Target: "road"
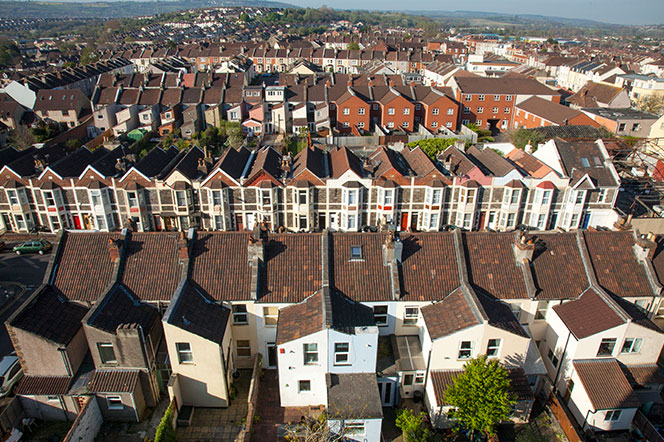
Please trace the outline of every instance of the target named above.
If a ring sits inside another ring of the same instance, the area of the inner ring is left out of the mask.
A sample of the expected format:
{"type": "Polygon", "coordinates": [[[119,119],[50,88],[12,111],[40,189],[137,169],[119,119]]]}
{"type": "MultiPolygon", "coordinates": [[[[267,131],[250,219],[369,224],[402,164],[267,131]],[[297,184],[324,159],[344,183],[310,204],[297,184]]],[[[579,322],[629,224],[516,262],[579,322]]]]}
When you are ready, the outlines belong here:
{"type": "Polygon", "coordinates": [[[42,256],[37,254],[25,255],[16,255],[10,251],[14,242],[7,240],[7,250],[0,252],[0,358],[12,352],[13,348],[4,324],[9,317],[34,291],[42,282],[51,255],[47,254],[42,256]]]}

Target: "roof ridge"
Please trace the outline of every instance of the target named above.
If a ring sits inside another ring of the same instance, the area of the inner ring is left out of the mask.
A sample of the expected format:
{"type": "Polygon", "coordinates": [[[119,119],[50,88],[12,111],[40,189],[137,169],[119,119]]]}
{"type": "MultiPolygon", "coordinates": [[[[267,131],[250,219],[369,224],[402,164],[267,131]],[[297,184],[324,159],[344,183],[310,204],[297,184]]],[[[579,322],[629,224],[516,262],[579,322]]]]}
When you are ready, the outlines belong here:
{"type": "Polygon", "coordinates": [[[465,254],[462,242],[462,234],[459,228],[454,230],[454,241],[457,263],[459,274],[461,292],[468,303],[476,318],[479,322],[488,323],[488,316],[480,302],[474,290],[470,284],[469,280],[465,254]]]}

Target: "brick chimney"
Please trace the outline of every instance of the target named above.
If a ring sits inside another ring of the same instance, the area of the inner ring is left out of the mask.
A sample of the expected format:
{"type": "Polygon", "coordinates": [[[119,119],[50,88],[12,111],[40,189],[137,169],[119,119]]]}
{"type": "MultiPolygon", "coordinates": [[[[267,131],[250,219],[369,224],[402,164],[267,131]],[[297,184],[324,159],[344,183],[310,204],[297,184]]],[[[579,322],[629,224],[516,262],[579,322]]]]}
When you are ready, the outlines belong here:
{"type": "Polygon", "coordinates": [[[188,242],[184,231],[183,231],[181,232],[180,233],[180,237],[178,240],[178,252],[177,250],[179,260],[182,261],[187,260],[189,257],[189,251],[188,242]]]}
{"type": "Polygon", "coordinates": [[[260,238],[256,239],[254,235],[250,234],[249,237],[247,253],[248,259],[250,266],[253,261],[256,257],[260,262],[264,261],[265,247],[264,241],[260,238]]]}
{"type": "Polygon", "coordinates": [[[632,229],[631,228],[631,224],[632,216],[631,214],[626,217],[621,216],[613,225],[614,229],[618,231],[623,231],[632,229]]]}
{"type": "Polygon", "coordinates": [[[641,235],[639,239],[636,242],[633,247],[634,252],[639,261],[644,261],[647,259],[651,260],[654,256],[655,252],[657,248],[656,240],[657,236],[651,232],[646,235],[641,235]]]}
{"type": "Polygon", "coordinates": [[[383,250],[384,264],[387,265],[393,261],[401,262],[403,249],[403,244],[399,238],[394,231],[390,230],[386,238],[385,244],[383,246],[383,250]]]}
{"type": "Polygon", "coordinates": [[[120,253],[118,243],[112,239],[109,239],[108,245],[108,249],[109,255],[111,262],[115,262],[119,261],[120,257],[120,253]]]}
{"type": "Polygon", "coordinates": [[[534,242],[532,238],[527,239],[525,234],[522,232],[517,235],[513,247],[517,264],[523,263],[524,260],[532,261],[533,256],[534,252],[535,246],[534,242]]]}

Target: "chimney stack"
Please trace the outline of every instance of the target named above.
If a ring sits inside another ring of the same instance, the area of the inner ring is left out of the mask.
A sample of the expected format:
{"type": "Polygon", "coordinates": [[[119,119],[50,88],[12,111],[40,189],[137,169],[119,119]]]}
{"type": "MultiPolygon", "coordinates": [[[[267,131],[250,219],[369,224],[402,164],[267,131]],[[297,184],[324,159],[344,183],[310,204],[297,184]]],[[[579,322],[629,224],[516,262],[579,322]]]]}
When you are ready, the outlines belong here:
{"type": "Polygon", "coordinates": [[[633,247],[634,252],[639,261],[644,261],[647,259],[651,260],[654,256],[657,247],[656,240],[657,236],[651,232],[646,235],[641,235],[639,239],[636,242],[633,247]]]}
{"type": "Polygon", "coordinates": [[[256,239],[253,234],[250,234],[248,244],[248,262],[251,267],[253,261],[257,258],[259,262],[264,262],[264,255],[265,251],[264,242],[262,239],[256,239]]]}
{"type": "Polygon", "coordinates": [[[521,264],[524,260],[531,261],[533,257],[535,246],[534,242],[532,238],[527,239],[525,233],[521,232],[516,235],[514,246],[514,251],[517,264],[521,264]]]}
{"type": "Polygon", "coordinates": [[[120,254],[119,247],[117,243],[117,242],[112,239],[109,239],[108,246],[108,250],[111,262],[115,263],[116,262],[120,259],[120,254]]]}
{"type": "Polygon", "coordinates": [[[202,173],[203,174],[207,174],[207,171],[208,165],[205,160],[204,158],[198,158],[198,163],[197,167],[198,171],[202,173]]]}
{"type": "Polygon", "coordinates": [[[629,214],[626,218],[623,216],[619,217],[619,219],[615,222],[613,226],[615,230],[620,231],[630,230],[631,228],[631,222],[633,215],[629,214]]]}
{"type": "Polygon", "coordinates": [[[385,243],[383,247],[384,265],[389,265],[392,261],[396,261],[400,264],[402,260],[403,244],[400,239],[393,230],[390,230],[386,238],[385,243]]]}
{"type": "Polygon", "coordinates": [[[178,240],[178,257],[180,261],[188,260],[189,256],[189,251],[188,242],[184,231],[183,231],[181,232],[180,233],[180,237],[178,240]]]}

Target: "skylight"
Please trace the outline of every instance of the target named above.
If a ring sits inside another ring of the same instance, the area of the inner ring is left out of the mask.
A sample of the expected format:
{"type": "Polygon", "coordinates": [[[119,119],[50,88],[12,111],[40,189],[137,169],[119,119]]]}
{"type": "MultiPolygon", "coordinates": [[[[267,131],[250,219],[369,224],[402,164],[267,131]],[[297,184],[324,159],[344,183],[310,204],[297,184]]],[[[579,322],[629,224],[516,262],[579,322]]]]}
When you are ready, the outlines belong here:
{"type": "Polygon", "coordinates": [[[581,158],[581,162],[583,166],[584,167],[590,167],[590,164],[588,159],[584,157],[581,158]]]}
{"type": "Polygon", "coordinates": [[[351,253],[350,258],[353,260],[357,260],[362,259],[362,247],[360,246],[351,246],[351,253]]]}

